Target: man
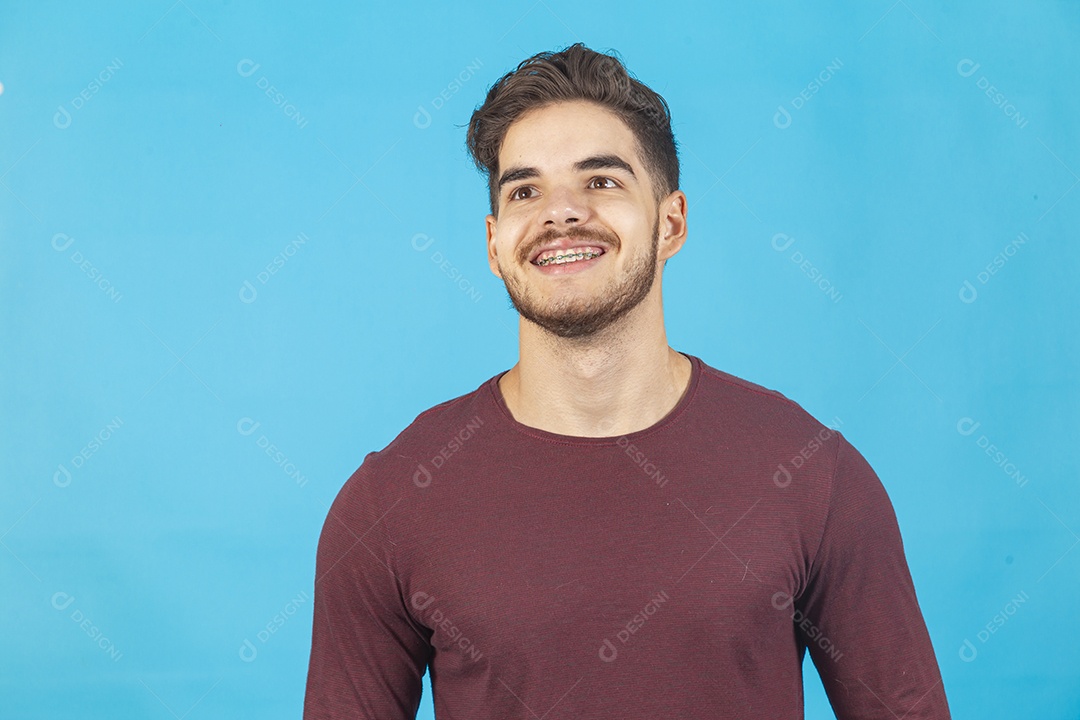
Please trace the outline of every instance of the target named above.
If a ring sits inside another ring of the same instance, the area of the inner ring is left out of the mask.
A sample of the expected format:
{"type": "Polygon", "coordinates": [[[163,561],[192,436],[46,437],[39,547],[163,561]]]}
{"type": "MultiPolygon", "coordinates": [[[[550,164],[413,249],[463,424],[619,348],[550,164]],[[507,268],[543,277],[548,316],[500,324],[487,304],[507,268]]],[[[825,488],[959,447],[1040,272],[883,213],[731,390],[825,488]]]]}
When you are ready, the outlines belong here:
{"type": "Polygon", "coordinates": [[[839,431],[824,426],[784,395],[722,372],[666,344],[661,297],[662,268],[687,239],[687,198],[678,188],[678,164],[666,101],[628,74],[620,61],[580,45],[531,57],[496,83],[469,123],[468,148],[488,178],[491,213],[486,219],[488,260],[520,315],[519,362],[466,394],[424,411],[383,450],[370,453],[340,491],[323,526],[317,556],[312,646],[304,718],[415,718],[425,670],[430,672],[436,717],[463,720],[523,718],[758,718],[771,720],[803,718],[802,662],[808,649],[838,718],[950,718],[941,676],[915,594],[893,508],[876,474],[839,431]]]}

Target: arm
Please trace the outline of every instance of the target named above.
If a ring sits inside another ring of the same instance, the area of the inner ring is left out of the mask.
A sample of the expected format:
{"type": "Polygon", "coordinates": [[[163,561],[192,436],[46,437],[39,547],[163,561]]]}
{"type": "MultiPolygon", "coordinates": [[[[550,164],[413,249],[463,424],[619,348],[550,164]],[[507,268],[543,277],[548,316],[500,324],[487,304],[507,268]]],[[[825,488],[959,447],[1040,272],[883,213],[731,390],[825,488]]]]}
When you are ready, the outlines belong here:
{"type": "Polygon", "coordinates": [[[796,602],[799,633],[806,643],[837,718],[841,720],[867,719],[946,720],[951,718],[940,673],[907,564],[895,512],[881,482],[862,455],[838,432],[830,501],[820,545],[813,559],[806,586],[796,602]]]}
{"type": "Polygon", "coordinates": [[[303,714],[304,720],[358,718],[385,720],[415,720],[422,692],[422,681],[430,647],[408,613],[397,581],[393,546],[384,521],[396,502],[379,503],[371,466],[366,462],[350,477],[333,502],[323,526],[317,548],[312,643],[303,714]]]}

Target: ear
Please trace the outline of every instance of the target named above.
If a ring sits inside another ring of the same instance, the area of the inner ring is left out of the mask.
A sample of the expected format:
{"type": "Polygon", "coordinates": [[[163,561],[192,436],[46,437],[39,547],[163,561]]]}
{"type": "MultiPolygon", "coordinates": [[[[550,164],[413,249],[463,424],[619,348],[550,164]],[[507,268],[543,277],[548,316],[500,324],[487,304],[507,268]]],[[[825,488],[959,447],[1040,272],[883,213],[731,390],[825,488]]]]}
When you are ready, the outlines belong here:
{"type": "Polygon", "coordinates": [[[487,243],[487,253],[490,269],[497,277],[502,278],[498,265],[496,245],[497,225],[497,220],[494,215],[488,214],[485,219],[487,243]]]}
{"type": "Polygon", "coordinates": [[[687,236],[687,198],[681,190],[675,190],[661,203],[658,210],[659,216],[659,228],[658,259],[666,260],[676,254],[684,244],[687,236]]]}

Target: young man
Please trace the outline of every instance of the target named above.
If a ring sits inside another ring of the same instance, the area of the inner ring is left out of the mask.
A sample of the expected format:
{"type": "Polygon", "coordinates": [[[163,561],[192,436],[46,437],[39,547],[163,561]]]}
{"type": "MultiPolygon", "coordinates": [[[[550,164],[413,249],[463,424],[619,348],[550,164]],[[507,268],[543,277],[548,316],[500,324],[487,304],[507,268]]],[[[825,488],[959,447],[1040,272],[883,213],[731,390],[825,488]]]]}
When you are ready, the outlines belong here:
{"type": "Polygon", "coordinates": [[[304,718],[415,718],[426,668],[430,672],[436,717],[463,720],[523,718],[726,718],[782,720],[803,717],[802,661],[809,652],[839,719],[950,718],[942,681],[908,568],[894,511],[878,477],[854,447],[782,394],[729,375],[667,345],[662,313],[661,270],[687,239],[687,198],[678,188],[678,161],[666,102],[628,74],[619,60],[578,45],[529,58],[495,84],[469,124],[468,147],[489,182],[491,213],[486,219],[488,260],[520,315],[520,362],[468,393],[427,409],[381,451],[369,453],[330,508],[318,545],[312,646],[304,718]]]}

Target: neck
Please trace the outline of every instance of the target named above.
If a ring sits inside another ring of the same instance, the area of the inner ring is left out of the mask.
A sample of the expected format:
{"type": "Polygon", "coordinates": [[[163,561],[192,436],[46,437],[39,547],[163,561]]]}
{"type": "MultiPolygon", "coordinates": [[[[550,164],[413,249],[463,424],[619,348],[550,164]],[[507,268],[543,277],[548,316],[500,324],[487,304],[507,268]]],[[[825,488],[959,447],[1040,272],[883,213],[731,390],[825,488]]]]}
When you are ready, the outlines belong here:
{"type": "Polygon", "coordinates": [[[618,321],[594,336],[572,339],[557,337],[524,318],[520,319],[519,346],[520,360],[500,379],[499,388],[513,417],[524,425],[560,434],[583,437],[606,437],[623,435],[650,427],[670,412],[680,400],[689,382],[691,371],[690,360],[668,346],[660,304],[643,302],[618,321]]]}

